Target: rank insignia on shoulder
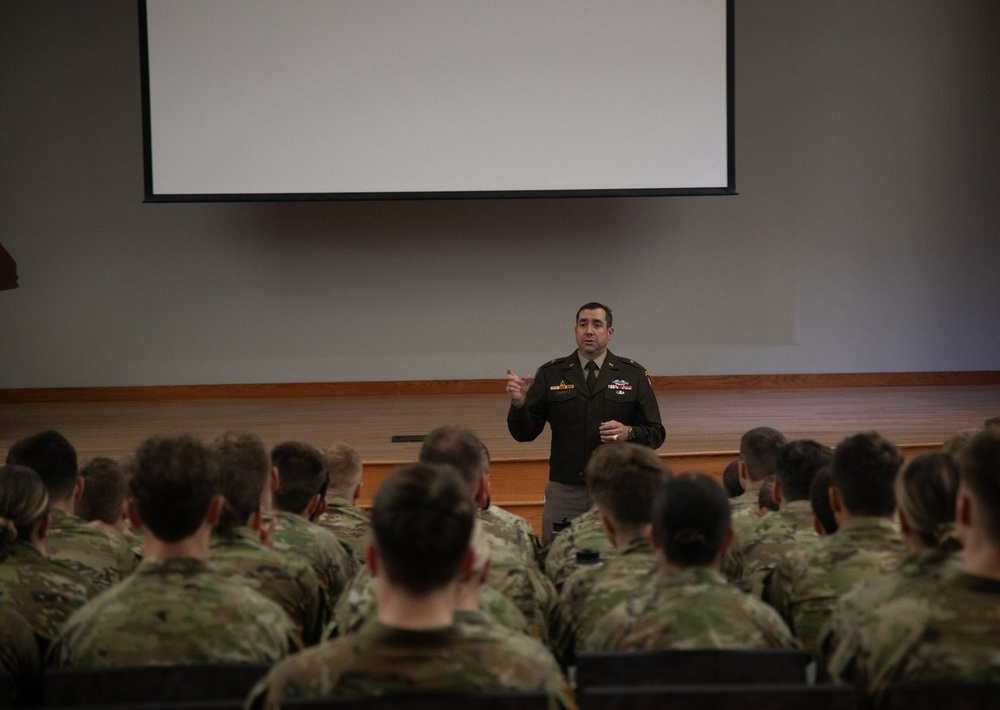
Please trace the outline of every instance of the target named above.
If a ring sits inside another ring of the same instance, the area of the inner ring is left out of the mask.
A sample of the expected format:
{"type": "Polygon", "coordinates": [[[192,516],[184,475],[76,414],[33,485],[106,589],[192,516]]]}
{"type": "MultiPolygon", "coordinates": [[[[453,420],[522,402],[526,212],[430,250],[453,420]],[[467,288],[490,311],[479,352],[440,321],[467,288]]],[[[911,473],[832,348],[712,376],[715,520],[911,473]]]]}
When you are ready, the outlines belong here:
{"type": "Polygon", "coordinates": [[[625,380],[617,379],[608,385],[608,389],[616,392],[620,395],[627,391],[631,391],[634,387],[625,380]]]}

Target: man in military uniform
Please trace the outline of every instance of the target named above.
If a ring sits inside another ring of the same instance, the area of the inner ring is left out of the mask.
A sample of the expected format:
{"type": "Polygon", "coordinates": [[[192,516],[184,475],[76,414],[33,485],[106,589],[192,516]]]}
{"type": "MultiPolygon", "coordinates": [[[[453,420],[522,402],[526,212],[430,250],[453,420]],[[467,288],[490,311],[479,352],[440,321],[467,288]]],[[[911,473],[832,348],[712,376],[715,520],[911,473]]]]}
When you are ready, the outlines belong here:
{"type": "Polygon", "coordinates": [[[577,641],[587,638],[597,620],[617,604],[637,592],[648,583],[657,563],[651,544],[652,501],[661,485],[670,474],[663,462],[648,448],[625,442],[615,442],[597,449],[589,460],[585,471],[588,490],[597,504],[605,533],[619,554],[600,564],[582,567],[567,580],[561,594],[559,606],[559,623],[553,646],[570,666],[577,641]]]}
{"type": "Polygon", "coordinates": [[[832,460],[830,499],[838,524],[837,532],[821,539],[811,547],[789,553],[774,570],[769,595],[775,607],[786,620],[805,650],[816,653],[818,636],[839,598],[861,580],[895,571],[905,553],[905,547],[894,519],[895,508],[894,481],[903,460],[898,448],[874,431],[849,437],[836,446],[832,460]]]}
{"type": "Polygon", "coordinates": [[[360,570],[365,564],[366,549],[372,538],[371,522],[366,512],[357,503],[361,490],[363,468],[360,456],[355,449],[344,443],[335,443],[321,452],[329,478],[325,510],[316,521],[321,526],[331,531],[352,553],[360,570]]]}
{"type": "MultiPolygon", "coordinates": [[[[731,500],[732,521],[737,547],[752,535],[752,531],[760,519],[760,492],[766,480],[776,475],[776,463],[778,454],[787,441],[782,433],[770,427],[757,427],[744,433],[741,438],[738,476],[744,492],[731,500]]],[[[724,569],[731,578],[735,578],[731,556],[724,565],[724,569]]]]}
{"type": "Polygon", "coordinates": [[[214,445],[219,467],[218,486],[226,501],[219,522],[212,533],[210,552],[212,564],[227,577],[241,577],[250,586],[282,607],[297,627],[304,646],[319,642],[327,612],[325,594],[316,574],[308,563],[296,556],[266,547],[260,537],[263,499],[272,479],[272,469],[267,450],[259,436],[246,432],[230,431],[215,439],[214,445]]]}
{"type": "Polygon", "coordinates": [[[560,592],[568,578],[580,568],[577,558],[577,553],[582,550],[590,550],[596,552],[601,560],[606,561],[617,555],[616,550],[604,532],[598,508],[594,505],[584,513],[573,519],[565,529],[558,533],[542,551],[543,568],[546,575],[560,592]]]}
{"type": "Polygon", "coordinates": [[[786,625],[772,608],[728,583],[719,570],[721,560],[732,541],[731,516],[728,498],[720,485],[701,474],[684,474],[672,478],[661,487],[654,501],[653,520],[659,567],[647,584],[635,595],[617,605],[597,622],[593,631],[577,648],[590,651],[649,651],[667,649],[744,649],[795,648],[795,641],[786,625]]]}
{"type": "Polygon", "coordinates": [[[218,518],[224,502],[217,492],[217,467],[211,450],[190,436],[171,439],[149,439],[140,446],[127,509],[134,525],[145,527],[144,560],[132,576],[78,610],[64,626],[49,655],[52,664],[69,667],[101,667],[219,663],[267,663],[279,660],[292,650],[293,626],[281,608],[243,584],[225,579],[208,564],[210,531],[218,518]]]}
{"type": "Polygon", "coordinates": [[[813,527],[813,514],[809,499],[810,486],[817,473],[832,460],[832,449],[812,440],[795,440],[784,446],[778,455],[776,464],[777,474],[775,490],[780,509],[762,518],[741,540],[738,536],[729,560],[736,560],[737,575],[758,596],[763,596],[765,585],[774,569],[789,551],[811,546],[820,540],[813,527]]]}
{"type": "Polygon", "coordinates": [[[46,550],[49,557],[63,562],[88,577],[91,587],[98,591],[108,588],[128,575],[136,567],[137,559],[128,542],[122,537],[109,534],[88,523],[74,514],[75,501],[82,496],[85,483],[78,471],[76,450],[61,433],[49,430],[21,439],[13,445],[7,455],[7,463],[27,466],[37,472],[47,488],[51,507],[51,521],[46,538],[46,550]]]}
{"type": "Polygon", "coordinates": [[[367,696],[433,692],[457,694],[511,690],[542,691],[550,695],[554,708],[572,707],[571,694],[555,660],[535,645],[530,653],[495,634],[478,633],[454,622],[459,578],[467,574],[474,560],[470,544],[476,508],[464,482],[451,467],[419,463],[399,469],[384,482],[375,498],[372,514],[375,541],[369,549],[368,564],[379,580],[376,619],[356,633],[336,639],[278,663],[252,691],[246,706],[260,710],[279,707],[283,699],[331,697],[348,699],[367,696]]]}
{"type": "Polygon", "coordinates": [[[592,504],[584,485],[584,467],[590,455],[600,444],[612,441],[631,441],[657,449],[663,442],[666,434],[648,373],[635,361],[616,356],[606,349],[614,333],[611,310],[602,304],[591,301],[577,311],[575,330],[577,350],[569,356],[555,359],[539,368],[534,378],[522,378],[508,369],[506,390],[511,399],[507,421],[509,433],[518,441],[532,441],[542,432],[547,421],[552,430],[549,475],[542,521],[542,540],[545,544],[553,537],[553,523],[564,518],[572,519],[585,512],[592,504]]]}

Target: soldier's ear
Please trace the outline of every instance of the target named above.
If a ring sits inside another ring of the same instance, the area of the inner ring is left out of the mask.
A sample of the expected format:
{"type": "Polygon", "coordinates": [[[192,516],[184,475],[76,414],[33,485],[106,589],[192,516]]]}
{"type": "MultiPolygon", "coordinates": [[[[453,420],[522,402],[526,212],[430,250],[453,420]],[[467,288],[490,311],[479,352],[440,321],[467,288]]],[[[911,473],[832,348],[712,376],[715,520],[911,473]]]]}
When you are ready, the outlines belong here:
{"type": "Polygon", "coordinates": [[[325,502],[322,496],[317,492],[309,501],[305,510],[305,516],[308,520],[313,521],[323,512],[321,508],[325,502]]]}
{"type": "Polygon", "coordinates": [[[218,524],[225,506],[225,500],[224,496],[220,494],[212,497],[210,501],[205,520],[213,528],[218,524]]]}
{"type": "Polygon", "coordinates": [[[604,512],[599,507],[598,514],[604,533],[614,547],[617,543],[617,531],[613,520],[604,512]]]}
{"type": "Polygon", "coordinates": [[[42,543],[45,539],[49,530],[51,522],[51,513],[47,513],[42,516],[36,524],[32,534],[32,541],[38,544],[42,543]]]}
{"type": "Polygon", "coordinates": [[[131,497],[128,497],[125,502],[125,514],[129,522],[134,529],[141,529],[143,525],[143,522],[138,510],[131,497]]]}
{"type": "Polygon", "coordinates": [[[719,560],[723,559],[729,552],[732,547],[735,540],[735,534],[732,528],[730,528],[723,537],[719,551],[719,560]]]}
{"type": "Polygon", "coordinates": [[[772,490],[772,498],[774,502],[780,506],[783,499],[781,486],[779,478],[774,478],[774,484],[772,490]]]}
{"type": "Polygon", "coordinates": [[[85,479],[78,474],[75,481],[74,488],[73,501],[77,502],[81,500],[84,492],[85,486],[85,479]]]}
{"type": "Polygon", "coordinates": [[[472,574],[473,568],[476,560],[475,551],[472,545],[469,545],[464,554],[456,576],[459,579],[468,579],[472,574]]]}
{"type": "Polygon", "coordinates": [[[366,564],[369,572],[373,578],[378,576],[380,565],[380,560],[377,548],[373,542],[368,542],[366,549],[366,564]]]}

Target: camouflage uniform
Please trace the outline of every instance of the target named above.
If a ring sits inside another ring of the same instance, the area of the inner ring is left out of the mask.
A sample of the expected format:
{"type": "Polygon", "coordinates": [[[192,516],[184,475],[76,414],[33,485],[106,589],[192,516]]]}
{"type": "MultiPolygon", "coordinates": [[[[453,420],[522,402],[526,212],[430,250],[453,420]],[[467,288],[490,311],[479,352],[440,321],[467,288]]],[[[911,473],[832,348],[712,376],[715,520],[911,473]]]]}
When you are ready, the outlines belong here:
{"type": "Polygon", "coordinates": [[[466,625],[424,630],[409,630],[389,627],[375,620],[358,633],[342,637],[296,655],[274,666],[269,673],[251,692],[247,707],[259,709],[277,708],[283,699],[329,697],[345,699],[398,694],[429,693],[467,694],[511,690],[544,690],[551,693],[553,707],[572,707],[565,692],[565,682],[551,656],[543,663],[537,651],[527,653],[519,646],[483,632],[469,629],[466,625]]]}
{"type": "Polygon", "coordinates": [[[893,521],[883,518],[857,518],[846,523],[834,534],[823,538],[808,549],[792,552],[777,566],[773,574],[768,599],[783,616],[806,650],[815,653],[819,633],[839,598],[860,581],[896,570],[905,552],[904,544],[893,521]]]}
{"type": "Polygon", "coordinates": [[[37,548],[26,542],[14,542],[0,547],[0,601],[9,601],[32,627],[43,651],[56,636],[63,624],[75,610],[84,605],[93,594],[87,578],[60,562],[46,558],[37,548]]]}
{"type": "MultiPolygon", "coordinates": [[[[330,531],[320,527],[301,516],[285,512],[277,512],[275,516],[276,524],[273,540],[273,549],[286,556],[290,554],[299,556],[311,565],[326,593],[327,605],[325,610],[328,616],[337,600],[355,574],[357,564],[351,552],[330,531]]],[[[323,618],[324,625],[330,619],[323,618]]]]}
{"type": "Polygon", "coordinates": [[[206,562],[191,557],[160,560],[146,559],[131,577],[116,587],[103,593],[74,614],[65,625],[49,654],[50,664],[65,667],[104,667],[222,663],[267,663],[282,659],[293,647],[295,632],[292,623],[280,607],[243,584],[224,578],[206,562]]]}
{"type": "Polygon", "coordinates": [[[539,553],[539,540],[530,523],[523,518],[494,505],[490,505],[488,509],[478,511],[477,518],[484,531],[488,533],[499,541],[505,541],[510,548],[512,552],[519,553],[527,564],[538,565],[539,553]]]}
{"type": "Polygon", "coordinates": [[[732,525],[736,538],[736,545],[742,545],[744,541],[749,539],[760,518],[759,511],[759,498],[760,490],[764,484],[764,480],[749,483],[748,488],[739,496],[730,500],[732,525]]]}
{"type": "Polygon", "coordinates": [[[325,596],[318,578],[310,566],[299,558],[266,548],[252,529],[242,526],[228,534],[213,533],[210,545],[210,558],[214,567],[226,577],[240,577],[256,590],[282,607],[299,631],[303,644],[310,645],[319,642],[322,630],[322,621],[327,613],[325,596]]]}
{"type": "Polygon", "coordinates": [[[858,630],[858,647],[850,665],[859,689],[876,697],[891,683],[978,682],[1000,683],[1000,657],[997,640],[1000,636],[1000,581],[961,573],[947,580],[926,579],[905,593],[882,605],[870,623],[858,630]]]}
{"type": "Polygon", "coordinates": [[[326,499],[327,511],[316,521],[318,525],[330,531],[352,552],[360,567],[366,563],[366,550],[373,537],[371,520],[365,510],[344,498],[330,495],[326,499]]]}
{"type": "Polygon", "coordinates": [[[906,594],[913,588],[919,588],[929,582],[950,580],[960,574],[962,555],[956,541],[952,545],[924,549],[907,556],[894,573],[886,577],[870,578],[858,584],[839,599],[827,623],[822,629],[817,645],[821,663],[834,678],[846,681],[851,679],[850,665],[857,651],[857,633],[863,626],[877,622],[877,608],[888,601],[906,594]]]}
{"type": "Polygon", "coordinates": [[[795,648],[795,641],[786,625],[773,609],[761,601],[729,584],[720,572],[710,568],[696,567],[673,573],[659,573],[635,596],[619,604],[598,621],[593,632],[577,646],[580,651],[643,651],[662,650],[795,648]]]}
{"type": "MultiPolygon", "coordinates": [[[[372,577],[365,567],[351,582],[333,610],[332,619],[324,631],[323,638],[331,638],[357,632],[366,623],[375,618],[377,591],[377,579],[372,577]]],[[[500,592],[488,586],[480,588],[480,608],[495,622],[515,632],[527,635],[534,635],[532,627],[518,608],[500,592]]]]}
{"type": "Polygon", "coordinates": [[[560,657],[570,661],[577,640],[587,638],[600,618],[618,604],[633,596],[650,583],[657,566],[657,559],[649,539],[644,537],[631,542],[615,557],[602,565],[582,568],[573,574],[564,584],[560,600],[559,626],[552,645],[560,657]]]}
{"type": "Polygon", "coordinates": [[[581,549],[593,549],[599,551],[603,562],[618,554],[604,532],[599,516],[598,510],[595,506],[572,521],[569,527],[560,532],[543,551],[545,574],[559,590],[564,583],[578,568],[576,561],[576,552],[581,549]]]}
{"type": "Polygon", "coordinates": [[[112,535],[81,519],[58,509],[52,509],[50,526],[44,542],[49,558],[61,561],[88,577],[94,591],[102,591],[121,581],[134,570],[138,561],[129,542],[120,536],[112,535]]]}
{"type": "Polygon", "coordinates": [[[759,518],[754,529],[735,545],[728,560],[735,563],[727,571],[727,576],[734,577],[745,583],[756,596],[762,597],[765,586],[773,571],[790,551],[809,548],[820,540],[814,529],[812,509],[809,500],[799,500],[783,504],[780,510],[759,518]]]}
{"type": "MultiPolygon", "coordinates": [[[[0,676],[11,678],[14,706],[25,705],[37,699],[40,692],[41,666],[38,647],[31,625],[10,603],[0,603],[0,676]]],[[[0,706],[3,706],[3,699],[0,695],[0,706]]]]}
{"type": "Polygon", "coordinates": [[[549,634],[557,616],[557,593],[553,585],[534,562],[525,562],[521,554],[514,552],[504,540],[483,529],[482,540],[489,547],[492,564],[485,584],[500,592],[514,603],[527,620],[532,630],[531,635],[544,642],[548,640],[549,634]]]}

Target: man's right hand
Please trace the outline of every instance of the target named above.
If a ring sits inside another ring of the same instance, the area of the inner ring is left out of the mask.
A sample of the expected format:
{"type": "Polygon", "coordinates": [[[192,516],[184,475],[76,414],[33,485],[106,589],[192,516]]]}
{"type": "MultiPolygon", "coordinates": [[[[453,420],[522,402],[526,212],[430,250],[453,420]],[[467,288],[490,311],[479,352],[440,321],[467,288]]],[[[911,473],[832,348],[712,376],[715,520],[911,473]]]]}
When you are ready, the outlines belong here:
{"type": "Polygon", "coordinates": [[[533,378],[522,378],[515,374],[512,369],[507,369],[507,378],[506,391],[511,398],[512,403],[515,407],[519,407],[523,406],[526,400],[528,390],[533,382],[533,378]]]}

